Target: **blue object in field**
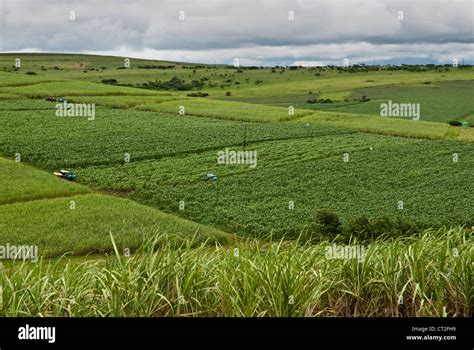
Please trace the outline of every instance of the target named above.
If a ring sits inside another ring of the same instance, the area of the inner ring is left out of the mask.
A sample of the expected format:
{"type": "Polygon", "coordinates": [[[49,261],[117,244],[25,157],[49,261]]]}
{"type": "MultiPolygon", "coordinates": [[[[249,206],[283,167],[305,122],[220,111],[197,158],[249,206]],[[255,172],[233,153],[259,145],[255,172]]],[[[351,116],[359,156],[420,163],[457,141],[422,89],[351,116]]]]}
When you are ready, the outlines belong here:
{"type": "Polygon", "coordinates": [[[208,180],[212,182],[216,182],[217,180],[217,176],[213,174],[209,173],[208,173],[206,177],[206,180],[208,180]]]}
{"type": "Polygon", "coordinates": [[[58,103],[62,103],[65,101],[61,98],[58,98],[57,101],[58,103]]]}
{"type": "Polygon", "coordinates": [[[463,121],[462,124],[463,127],[465,127],[469,126],[469,122],[465,121],[463,121]]]}
{"type": "Polygon", "coordinates": [[[74,181],[76,179],[76,175],[69,172],[70,171],[64,170],[60,170],[61,177],[66,179],[70,181],[74,181]]]}

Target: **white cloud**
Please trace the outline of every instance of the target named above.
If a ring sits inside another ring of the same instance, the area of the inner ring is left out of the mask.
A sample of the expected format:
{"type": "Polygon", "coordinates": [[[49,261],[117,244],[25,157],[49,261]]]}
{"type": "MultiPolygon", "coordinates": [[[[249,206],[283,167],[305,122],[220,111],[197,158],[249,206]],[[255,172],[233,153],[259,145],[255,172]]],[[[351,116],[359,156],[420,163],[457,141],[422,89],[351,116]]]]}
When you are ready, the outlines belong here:
{"type": "Polygon", "coordinates": [[[109,53],[133,57],[214,63],[231,63],[234,57],[240,57],[242,65],[263,64],[271,65],[313,61],[333,64],[348,56],[352,61],[393,60],[412,60],[444,62],[452,56],[465,57],[467,63],[472,57],[472,19],[473,2],[469,0],[420,0],[416,1],[370,0],[240,0],[136,0],[132,2],[125,0],[47,0],[4,0],[0,18],[0,51],[18,51],[33,47],[41,51],[109,53]],[[76,11],[76,21],[69,20],[69,11],[76,11]],[[179,21],[178,11],[185,11],[185,21],[179,21]],[[288,20],[288,11],[294,11],[294,21],[288,20]],[[404,19],[398,20],[398,11],[403,11],[404,19]]]}

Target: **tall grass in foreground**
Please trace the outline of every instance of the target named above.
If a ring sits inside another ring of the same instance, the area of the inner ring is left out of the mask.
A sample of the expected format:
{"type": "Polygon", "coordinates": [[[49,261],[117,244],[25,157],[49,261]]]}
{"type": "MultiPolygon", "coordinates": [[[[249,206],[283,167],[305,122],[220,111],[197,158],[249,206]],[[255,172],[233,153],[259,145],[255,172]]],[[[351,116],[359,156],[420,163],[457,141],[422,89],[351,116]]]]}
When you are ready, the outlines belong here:
{"type": "Polygon", "coordinates": [[[194,248],[190,240],[177,248],[176,243],[162,238],[152,240],[145,244],[131,257],[125,257],[116,250],[116,256],[103,261],[99,260],[76,263],[62,259],[53,263],[42,260],[35,264],[24,263],[0,271],[0,316],[258,316],[469,316],[472,312],[474,298],[472,286],[473,254],[473,234],[459,228],[448,230],[429,230],[415,236],[388,240],[379,239],[365,246],[364,259],[326,259],[326,248],[332,242],[322,242],[315,245],[292,242],[266,242],[244,241],[232,246],[214,248],[204,244],[194,248]]]}

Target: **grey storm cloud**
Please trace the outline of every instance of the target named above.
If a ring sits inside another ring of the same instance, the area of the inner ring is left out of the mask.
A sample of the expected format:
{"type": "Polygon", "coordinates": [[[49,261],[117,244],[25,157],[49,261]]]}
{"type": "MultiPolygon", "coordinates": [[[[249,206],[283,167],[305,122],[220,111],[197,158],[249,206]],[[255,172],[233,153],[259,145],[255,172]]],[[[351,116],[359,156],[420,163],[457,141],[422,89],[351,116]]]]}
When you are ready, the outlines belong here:
{"type": "Polygon", "coordinates": [[[299,62],[329,64],[347,56],[356,61],[379,59],[384,61],[411,60],[441,62],[460,55],[468,60],[473,59],[473,30],[474,2],[470,0],[429,0],[407,1],[373,0],[197,0],[69,0],[0,0],[0,51],[88,52],[173,60],[227,63],[234,57],[242,57],[242,64],[266,64],[299,62]],[[76,17],[71,21],[72,11],[76,17]]]}

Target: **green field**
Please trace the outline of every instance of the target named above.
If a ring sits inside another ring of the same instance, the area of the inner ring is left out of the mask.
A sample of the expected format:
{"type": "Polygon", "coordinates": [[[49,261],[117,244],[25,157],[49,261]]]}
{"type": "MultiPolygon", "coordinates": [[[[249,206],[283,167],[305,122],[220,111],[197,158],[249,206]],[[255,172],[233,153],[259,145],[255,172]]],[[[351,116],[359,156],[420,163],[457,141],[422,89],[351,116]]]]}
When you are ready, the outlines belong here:
{"type": "MultiPolygon", "coordinates": [[[[182,266],[165,264],[155,274],[165,276],[167,268],[173,281],[140,280],[142,289],[129,291],[146,294],[144,305],[122,305],[131,300],[126,283],[116,305],[107,296],[97,297],[98,311],[88,310],[90,300],[76,280],[86,267],[90,272],[86,284],[96,285],[94,273],[115,276],[125,271],[119,261],[107,262],[106,271],[101,256],[81,265],[73,262],[67,273],[83,305],[69,311],[72,315],[131,315],[291,316],[295,315],[434,316],[464,316],[472,312],[472,291],[470,285],[474,191],[474,127],[449,125],[447,121],[473,121],[474,67],[467,66],[457,69],[444,66],[420,67],[411,71],[389,67],[361,68],[356,71],[327,67],[316,68],[280,67],[270,68],[217,66],[131,59],[131,68],[123,68],[124,58],[81,55],[37,54],[0,54],[0,189],[0,244],[36,244],[48,259],[68,253],[77,257],[113,252],[111,234],[121,255],[124,249],[151,249],[144,241],[157,235],[167,253],[148,252],[129,261],[131,274],[150,270],[151,259],[175,260],[177,244],[185,244],[182,266]],[[384,253],[375,253],[363,268],[349,260],[337,264],[322,257],[310,258],[330,243],[353,244],[359,242],[384,253]],[[388,101],[421,104],[421,120],[380,117],[380,104],[388,101]],[[66,99],[68,103],[95,104],[94,119],[83,116],[56,117],[57,103],[45,100],[50,96],[66,99]],[[218,153],[230,151],[256,152],[255,164],[219,164],[218,153]],[[265,284],[289,258],[295,275],[281,277],[282,300],[269,293],[275,285],[265,284]],[[234,247],[240,247],[259,272],[240,274],[231,258],[234,247]],[[194,284],[200,296],[184,306],[175,307],[176,289],[185,292],[194,284]],[[76,184],[53,177],[52,172],[64,168],[77,174],[76,184]],[[402,291],[408,293],[411,306],[398,310],[395,301],[402,291]],[[291,309],[283,305],[291,293],[301,293],[300,302],[291,309]],[[412,260],[416,256],[433,269],[420,278],[421,266],[412,260]],[[151,282],[163,296],[157,299],[145,292],[151,282]],[[449,252],[454,246],[462,250],[461,259],[451,261],[449,252]],[[367,272],[358,288],[351,279],[362,271],[367,272]],[[239,282],[244,277],[255,286],[246,290],[239,282]],[[218,176],[216,184],[205,180],[209,172],[218,176]],[[324,277],[325,283],[316,285],[311,274],[324,277]],[[388,275],[396,270],[401,282],[394,282],[388,275]],[[16,56],[22,59],[22,68],[12,67],[16,56]],[[219,301],[218,296],[226,293],[232,301],[219,301]],[[447,291],[437,286],[445,282],[452,287],[447,291]],[[298,281],[298,270],[309,275],[298,281]],[[404,251],[421,248],[420,255],[404,251]],[[192,272],[201,262],[206,268],[192,272]],[[252,298],[256,292],[264,296],[258,300],[252,298]],[[397,256],[403,256],[403,262],[397,265],[397,256]],[[214,288],[216,280],[226,285],[214,288]],[[317,263],[321,271],[310,270],[317,263]]],[[[44,301],[42,308],[32,307],[28,297],[15,305],[15,291],[11,290],[0,308],[0,315],[59,315],[58,306],[52,298],[44,301]]],[[[1,275],[23,284],[28,268],[13,266],[1,275]]],[[[48,288],[55,289],[54,270],[36,271],[35,278],[52,278],[48,288]]]]}
{"type": "Polygon", "coordinates": [[[472,96],[474,89],[474,80],[461,80],[457,81],[443,82],[436,84],[415,84],[406,86],[402,85],[393,85],[389,86],[355,89],[351,95],[345,98],[346,101],[332,103],[298,104],[295,107],[327,111],[374,115],[379,116],[381,103],[387,103],[388,100],[399,103],[416,103],[420,104],[420,120],[424,121],[447,122],[452,120],[471,121],[474,114],[474,104],[472,96]],[[366,102],[359,102],[363,96],[371,100],[366,102]]]}
{"type": "Polygon", "coordinates": [[[1,244],[22,245],[37,245],[42,255],[49,257],[63,254],[84,255],[92,253],[101,253],[113,251],[109,234],[115,235],[117,245],[132,252],[146,239],[159,233],[179,240],[185,237],[194,237],[197,243],[205,241],[226,243],[232,240],[232,235],[176,217],[136,203],[126,199],[113,196],[94,193],[86,187],[56,178],[44,172],[22,164],[0,158],[0,178],[2,186],[0,190],[0,222],[1,244]]]}
{"type": "Polygon", "coordinates": [[[155,161],[133,162],[127,165],[92,167],[76,171],[85,182],[99,189],[112,189],[133,192],[132,199],[169,211],[176,211],[181,200],[186,203],[184,210],[178,211],[179,215],[211,225],[216,225],[243,235],[260,236],[270,232],[295,236],[315,222],[315,210],[328,209],[339,213],[344,221],[349,221],[365,214],[372,219],[386,215],[435,226],[466,223],[472,214],[469,198],[458,195],[472,189],[472,183],[468,180],[474,166],[472,145],[443,141],[411,140],[358,133],[336,134],[329,133],[319,136],[252,143],[247,147],[258,152],[258,162],[255,168],[244,165],[216,165],[217,152],[213,151],[178,157],[169,157],[155,161]],[[218,183],[212,186],[201,179],[208,172],[220,175],[218,183]],[[405,202],[404,210],[396,209],[399,199],[405,202]],[[348,164],[343,162],[343,153],[348,153],[350,157],[348,164]],[[452,159],[452,153],[457,153],[460,159],[455,163],[452,159]],[[295,209],[289,210],[289,201],[295,202],[295,209]]]}
{"type": "Polygon", "coordinates": [[[15,202],[49,198],[66,197],[74,195],[90,193],[91,191],[86,187],[61,181],[38,170],[20,163],[0,158],[0,181],[1,185],[0,198],[0,204],[16,203],[15,202]]]}

